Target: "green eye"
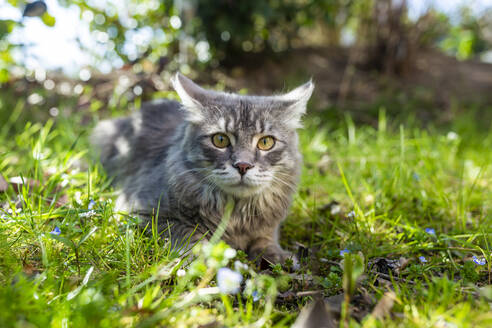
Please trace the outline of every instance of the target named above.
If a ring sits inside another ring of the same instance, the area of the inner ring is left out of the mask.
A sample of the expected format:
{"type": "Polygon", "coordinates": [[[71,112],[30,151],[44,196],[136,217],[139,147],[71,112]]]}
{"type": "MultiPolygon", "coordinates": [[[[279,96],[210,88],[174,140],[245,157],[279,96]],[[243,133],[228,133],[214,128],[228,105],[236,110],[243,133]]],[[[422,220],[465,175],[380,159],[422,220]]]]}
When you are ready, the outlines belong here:
{"type": "Polygon", "coordinates": [[[230,143],[230,141],[227,135],[220,133],[218,133],[212,136],[212,143],[218,148],[223,148],[227,147],[230,143]]]}
{"type": "Polygon", "coordinates": [[[274,137],[270,136],[266,136],[259,139],[257,146],[260,150],[262,150],[266,151],[272,149],[275,144],[275,140],[274,137]]]}

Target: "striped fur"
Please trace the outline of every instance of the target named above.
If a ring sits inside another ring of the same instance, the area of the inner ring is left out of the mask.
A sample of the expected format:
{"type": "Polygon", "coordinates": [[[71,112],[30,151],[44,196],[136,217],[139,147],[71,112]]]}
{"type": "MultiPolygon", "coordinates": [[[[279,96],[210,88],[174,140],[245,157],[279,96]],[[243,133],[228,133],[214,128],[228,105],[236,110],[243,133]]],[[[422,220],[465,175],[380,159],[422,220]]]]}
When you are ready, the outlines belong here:
{"type": "Polygon", "coordinates": [[[193,232],[193,241],[214,232],[223,217],[225,204],[231,200],[235,204],[231,219],[223,237],[231,246],[246,251],[253,259],[260,255],[272,262],[281,262],[291,255],[278,246],[278,232],[280,223],[286,216],[297,185],[301,164],[296,128],[301,126],[301,119],[314,86],[309,82],[287,94],[264,97],[258,96],[245,96],[205,90],[178,73],[172,82],[183,103],[167,100],[145,104],[141,110],[128,117],[104,121],[97,125],[92,136],[92,143],[100,150],[102,164],[120,188],[116,209],[132,213],[146,220],[155,215],[159,207],[158,223],[161,230],[169,229],[163,234],[170,237],[176,245],[182,242],[193,232]],[[212,144],[212,135],[219,132],[228,135],[232,145],[221,150],[212,144]],[[255,145],[262,136],[273,136],[276,140],[275,146],[269,151],[259,150],[255,145]],[[238,161],[246,161],[255,165],[242,177],[232,165],[238,161]]]}

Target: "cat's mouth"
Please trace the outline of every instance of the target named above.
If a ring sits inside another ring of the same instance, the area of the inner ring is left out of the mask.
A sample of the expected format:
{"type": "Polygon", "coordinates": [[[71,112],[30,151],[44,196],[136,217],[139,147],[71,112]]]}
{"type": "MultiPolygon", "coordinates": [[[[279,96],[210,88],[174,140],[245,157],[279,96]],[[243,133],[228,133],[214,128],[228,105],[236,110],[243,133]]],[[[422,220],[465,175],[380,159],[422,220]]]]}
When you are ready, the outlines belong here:
{"type": "Polygon", "coordinates": [[[254,172],[255,169],[250,170],[245,174],[241,174],[231,167],[226,171],[213,176],[213,184],[220,188],[224,193],[242,198],[253,196],[263,191],[269,184],[269,180],[263,175],[258,176],[257,172],[254,172]]]}
{"type": "Polygon", "coordinates": [[[240,185],[232,186],[228,188],[224,188],[224,191],[227,193],[241,198],[250,197],[254,195],[259,193],[259,191],[263,188],[256,186],[250,186],[244,184],[240,185]]]}
{"type": "Polygon", "coordinates": [[[242,179],[236,183],[229,186],[233,188],[254,189],[261,189],[261,185],[256,184],[252,183],[246,179],[242,178],[242,179]]]}
{"type": "Polygon", "coordinates": [[[248,197],[258,193],[263,189],[263,185],[253,183],[247,179],[241,178],[238,182],[232,183],[234,184],[223,185],[222,188],[226,193],[234,195],[238,197],[248,197]]]}
{"type": "Polygon", "coordinates": [[[251,187],[254,185],[249,184],[244,177],[244,176],[239,180],[240,181],[233,186],[238,187],[242,187],[240,186],[246,187],[250,187],[251,185],[251,187]]]}

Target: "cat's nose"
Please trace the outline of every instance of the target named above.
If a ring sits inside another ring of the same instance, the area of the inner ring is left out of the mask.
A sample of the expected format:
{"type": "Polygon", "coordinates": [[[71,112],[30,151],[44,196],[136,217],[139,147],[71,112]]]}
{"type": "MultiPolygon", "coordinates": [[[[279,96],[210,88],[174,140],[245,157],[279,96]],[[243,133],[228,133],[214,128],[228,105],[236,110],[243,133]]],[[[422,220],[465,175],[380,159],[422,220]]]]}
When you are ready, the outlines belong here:
{"type": "Polygon", "coordinates": [[[235,167],[241,175],[242,177],[245,173],[246,175],[247,170],[248,170],[254,167],[254,165],[246,162],[238,162],[234,164],[233,163],[233,167],[235,167]]]}

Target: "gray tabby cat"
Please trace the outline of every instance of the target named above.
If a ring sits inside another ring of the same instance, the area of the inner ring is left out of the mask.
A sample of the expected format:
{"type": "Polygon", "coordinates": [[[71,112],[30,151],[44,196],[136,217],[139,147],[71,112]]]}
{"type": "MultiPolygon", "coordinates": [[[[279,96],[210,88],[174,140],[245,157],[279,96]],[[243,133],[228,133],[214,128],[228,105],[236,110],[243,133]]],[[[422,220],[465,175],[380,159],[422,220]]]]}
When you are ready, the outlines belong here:
{"type": "Polygon", "coordinates": [[[117,209],[129,212],[147,221],[158,212],[159,229],[169,235],[176,246],[192,235],[192,241],[211,236],[221,221],[226,203],[233,200],[234,206],[229,223],[222,237],[232,247],[246,251],[252,259],[262,257],[273,263],[283,262],[292,255],[278,245],[279,225],[286,216],[296,188],[301,167],[301,156],[298,149],[298,138],[296,130],[301,127],[301,119],[314,87],[311,81],[286,94],[270,96],[248,96],[205,90],[178,73],[172,80],[173,86],[182,100],[182,104],[171,100],[164,100],[143,105],[141,110],[128,117],[99,122],[92,136],[93,143],[100,148],[103,166],[122,188],[116,204],[117,209]]]}

